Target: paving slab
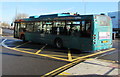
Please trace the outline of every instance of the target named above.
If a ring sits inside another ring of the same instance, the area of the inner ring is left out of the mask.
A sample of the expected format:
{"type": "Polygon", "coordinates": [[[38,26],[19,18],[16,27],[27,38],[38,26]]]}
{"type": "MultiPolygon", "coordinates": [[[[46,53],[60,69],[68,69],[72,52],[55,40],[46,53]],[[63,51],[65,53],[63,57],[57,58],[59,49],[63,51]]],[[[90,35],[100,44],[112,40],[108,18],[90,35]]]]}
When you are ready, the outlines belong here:
{"type": "Polygon", "coordinates": [[[118,64],[112,62],[108,62],[103,60],[95,59],[89,59],[72,67],[61,73],[57,76],[55,77],[57,77],[61,75],[118,75],[118,69],[119,71],[118,64]]]}

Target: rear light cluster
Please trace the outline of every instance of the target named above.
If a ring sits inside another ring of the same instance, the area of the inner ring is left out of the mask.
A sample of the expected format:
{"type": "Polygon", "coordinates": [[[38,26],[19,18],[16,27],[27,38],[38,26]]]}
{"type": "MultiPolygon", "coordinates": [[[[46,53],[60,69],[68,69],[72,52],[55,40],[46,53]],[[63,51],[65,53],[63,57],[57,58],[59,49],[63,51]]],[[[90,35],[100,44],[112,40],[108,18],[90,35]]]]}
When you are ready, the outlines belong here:
{"type": "Polygon", "coordinates": [[[97,36],[95,34],[92,36],[97,36]]]}
{"type": "Polygon", "coordinates": [[[94,39],[96,39],[96,35],[94,33],[93,38],[93,44],[96,44],[96,40],[94,39]]]}
{"type": "Polygon", "coordinates": [[[93,39],[96,39],[96,37],[93,37],[93,39]]]}

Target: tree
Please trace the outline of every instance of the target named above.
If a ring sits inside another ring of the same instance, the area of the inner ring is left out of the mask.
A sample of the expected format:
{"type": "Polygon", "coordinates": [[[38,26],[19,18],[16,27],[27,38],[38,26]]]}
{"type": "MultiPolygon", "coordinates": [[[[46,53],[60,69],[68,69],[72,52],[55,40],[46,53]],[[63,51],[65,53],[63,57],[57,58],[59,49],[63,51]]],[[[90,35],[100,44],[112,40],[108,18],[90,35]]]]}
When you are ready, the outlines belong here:
{"type": "Polygon", "coordinates": [[[20,13],[15,16],[14,21],[17,19],[27,18],[29,15],[24,13],[20,13]]]}
{"type": "Polygon", "coordinates": [[[1,24],[2,28],[9,28],[10,25],[6,22],[2,22],[1,24]]]}

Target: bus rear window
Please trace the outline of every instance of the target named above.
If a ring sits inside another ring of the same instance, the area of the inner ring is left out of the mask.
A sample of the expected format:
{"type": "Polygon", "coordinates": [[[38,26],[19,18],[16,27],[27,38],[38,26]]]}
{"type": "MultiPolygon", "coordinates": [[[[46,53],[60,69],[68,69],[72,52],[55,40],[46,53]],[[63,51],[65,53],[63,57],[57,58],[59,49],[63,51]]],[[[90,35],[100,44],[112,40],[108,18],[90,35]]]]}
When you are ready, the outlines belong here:
{"type": "Polygon", "coordinates": [[[96,15],[98,25],[101,26],[110,26],[110,18],[108,16],[102,15],[98,15],[97,17],[96,15]]]}

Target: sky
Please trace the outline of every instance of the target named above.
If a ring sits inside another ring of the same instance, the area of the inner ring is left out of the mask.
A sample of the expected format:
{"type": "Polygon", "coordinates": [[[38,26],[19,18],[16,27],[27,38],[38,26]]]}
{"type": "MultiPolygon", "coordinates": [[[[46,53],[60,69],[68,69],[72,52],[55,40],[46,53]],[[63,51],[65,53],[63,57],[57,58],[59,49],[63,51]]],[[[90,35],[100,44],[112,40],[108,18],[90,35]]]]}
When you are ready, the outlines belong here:
{"type": "Polygon", "coordinates": [[[23,13],[28,14],[30,16],[39,15],[37,16],[47,14],[64,13],[67,12],[73,13],[77,13],[76,12],[81,15],[88,14],[99,14],[103,13],[107,14],[109,12],[113,12],[118,11],[118,2],[86,2],[82,1],[84,2],[1,2],[0,5],[1,12],[0,13],[1,16],[0,19],[1,22],[6,22],[11,23],[16,15],[16,14],[23,13]]]}

